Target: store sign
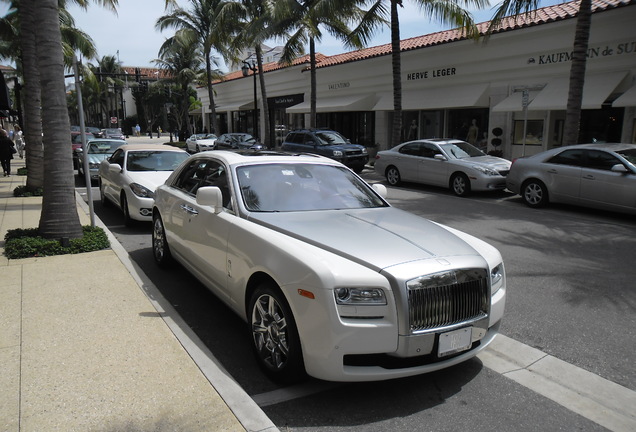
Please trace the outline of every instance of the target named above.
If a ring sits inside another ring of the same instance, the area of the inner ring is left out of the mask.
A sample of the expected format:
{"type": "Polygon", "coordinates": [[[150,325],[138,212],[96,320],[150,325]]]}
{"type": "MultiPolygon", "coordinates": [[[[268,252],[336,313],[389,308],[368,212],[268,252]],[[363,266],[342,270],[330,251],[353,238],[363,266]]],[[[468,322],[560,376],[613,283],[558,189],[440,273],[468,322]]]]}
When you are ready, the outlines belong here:
{"type": "Polygon", "coordinates": [[[331,90],[337,90],[347,88],[351,87],[350,86],[350,82],[337,82],[339,83],[334,83],[328,84],[328,89],[331,90]]]}
{"type": "MultiPolygon", "coordinates": [[[[600,58],[619,55],[626,55],[636,53],[636,41],[629,42],[624,42],[613,45],[590,47],[587,52],[587,58],[589,59],[600,58]]],[[[536,57],[530,57],[527,62],[529,64],[537,64],[541,65],[562,63],[571,61],[573,55],[572,51],[561,51],[563,52],[548,53],[542,54],[536,57]]]]}
{"type": "Polygon", "coordinates": [[[423,71],[408,73],[406,77],[407,81],[443,77],[456,75],[457,71],[455,67],[449,67],[445,68],[440,68],[423,71]]]}
{"type": "Polygon", "coordinates": [[[282,109],[304,102],[304,94],[300,94],[295,94],[268,98],[268,107],[271,109],[282,109]]]}

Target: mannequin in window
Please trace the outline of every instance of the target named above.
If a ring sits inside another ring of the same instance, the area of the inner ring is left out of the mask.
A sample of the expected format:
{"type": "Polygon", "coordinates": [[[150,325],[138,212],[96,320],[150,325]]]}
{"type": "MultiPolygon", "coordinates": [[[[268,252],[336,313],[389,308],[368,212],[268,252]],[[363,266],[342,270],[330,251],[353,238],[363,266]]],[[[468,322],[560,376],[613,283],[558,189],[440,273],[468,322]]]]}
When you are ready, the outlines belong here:
{"type": "Polygon", "coordinates": [[[479,130],[476,123],[476,119],[472,119],[472,122],[468,130],[468,131],[466,139],[467,142],[473,145],[476,143],[478,136],[478,132],[479,130]]]}
{"type": "Polygon", "coordinates": [[[410,125],[409,128],[407,139],[409,141],[417,139],[417,128],[418,130],[417,122],[416,120],[412,120],[410,125]]]}

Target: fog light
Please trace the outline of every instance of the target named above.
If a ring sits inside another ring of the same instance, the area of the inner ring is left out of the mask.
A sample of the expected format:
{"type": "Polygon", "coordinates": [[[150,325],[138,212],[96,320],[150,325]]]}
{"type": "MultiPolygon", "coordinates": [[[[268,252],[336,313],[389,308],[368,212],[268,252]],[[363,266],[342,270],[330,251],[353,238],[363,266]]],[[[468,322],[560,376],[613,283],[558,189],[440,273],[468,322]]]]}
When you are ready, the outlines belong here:
{"type": "Polygon", "coordinates": [[[152,214],[152,210],[147,208],[144,208],[140,209],[140,214],[143,216],[150,216],[152,214]]]}

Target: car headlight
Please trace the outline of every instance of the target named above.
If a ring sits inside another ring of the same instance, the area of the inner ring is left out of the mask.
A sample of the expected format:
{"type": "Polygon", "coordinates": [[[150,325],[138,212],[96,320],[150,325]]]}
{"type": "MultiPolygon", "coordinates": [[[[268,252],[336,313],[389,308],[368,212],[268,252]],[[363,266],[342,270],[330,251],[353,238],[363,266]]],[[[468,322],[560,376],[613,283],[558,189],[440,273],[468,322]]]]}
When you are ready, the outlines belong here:
{"type": "Polygon", "coordinates": [[[477,165],[473,165],[472,168],[486,175],[491,176],[498,176],[499,174],[497,171],[483,166],[477,165]]]}
{"type": "Polygon", "coordinates": [[[336,150],[333,151],[333,156],[336,157],[342,157],[343,154],[342,151],[336,150]]]}
{"type": "Polygon", "coordinates": [[[363,147],[362,150],[362,154],[367,154],[368,152],[366,147],[363,147]]]}
{"type": "Polygon", "coordinates": [[[491,276],[491,295],[493,295],[503,286],[504,278],[504,270],[503,263],[502,263],[491,269],[490,278],[491,276]]]}
{"type": "Polygon", "coordinates": [[[147,188],[139,184],[135,183],[131,183],[130,186],[131,190],[136,196],[144,198],[150,198],[154,199],[155,194],[154,193],[154,192],[147,188]]]}
{"type": "Polygon", "coordinates": [[[334,289],[335,300],[337,304],[344,305],[386,305],[387,301],[383,290],[379,288],[351,288],[343,287],[334,289]]]}

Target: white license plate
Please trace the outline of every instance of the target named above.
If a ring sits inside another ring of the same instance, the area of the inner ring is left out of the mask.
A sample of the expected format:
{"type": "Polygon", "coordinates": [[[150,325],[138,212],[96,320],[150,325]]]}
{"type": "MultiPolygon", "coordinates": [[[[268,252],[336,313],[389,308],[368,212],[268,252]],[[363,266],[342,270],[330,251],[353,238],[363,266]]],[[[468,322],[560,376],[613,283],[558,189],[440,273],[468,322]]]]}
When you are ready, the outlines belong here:
{"type": "Polygon", "coordinates": [[[440,334],[439,337],[438,356],[443,357],[469,349],[472,343],[472,327],[468,327],[440,334]]]}

